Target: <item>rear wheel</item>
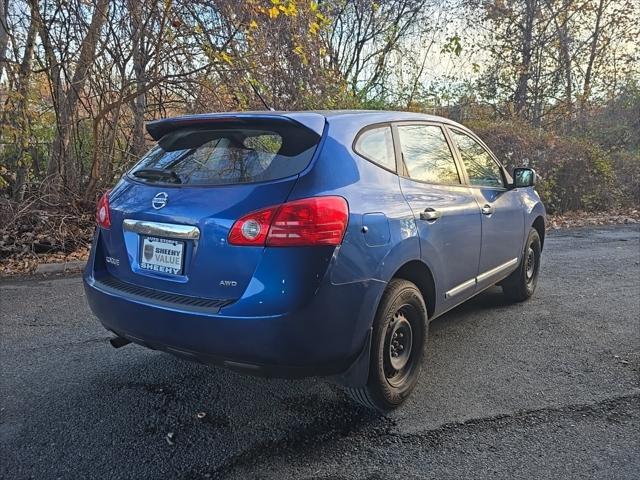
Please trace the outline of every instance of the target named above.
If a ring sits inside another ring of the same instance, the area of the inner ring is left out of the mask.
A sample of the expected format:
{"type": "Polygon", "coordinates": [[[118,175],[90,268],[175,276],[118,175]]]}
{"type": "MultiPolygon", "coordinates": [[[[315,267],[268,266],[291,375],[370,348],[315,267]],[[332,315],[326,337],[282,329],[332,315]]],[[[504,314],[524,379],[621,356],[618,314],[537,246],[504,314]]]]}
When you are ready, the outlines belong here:
{"type": "Polygon", "coordinates": [[[419,377],[428,327],[427,311],[423,297],[415,284],[403,279],[392,279],[383,295],[374,321],[368,382],[364,387],[346,389],[349,396],[365,406],[381,411],[388,411],[397,407],[405,400],[414,388],[419,377]]]}
{"type": "Polygon", "coordinates": [[[541,254],[541,243],[539,233],[533,228],[531,228],[519,267],[508,277],[501,283],[503,292],[509,301],[516,302],[521,302],[530,298],[533,294],[536,288],[540,264],[541,254]]]}

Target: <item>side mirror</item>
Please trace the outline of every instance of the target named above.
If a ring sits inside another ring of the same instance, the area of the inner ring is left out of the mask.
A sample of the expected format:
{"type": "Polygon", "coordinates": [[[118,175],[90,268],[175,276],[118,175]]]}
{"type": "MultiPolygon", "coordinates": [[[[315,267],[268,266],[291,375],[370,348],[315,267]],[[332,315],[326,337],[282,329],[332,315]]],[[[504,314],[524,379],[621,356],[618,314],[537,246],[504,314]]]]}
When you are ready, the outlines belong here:
{"type": "Polygon", "coordinates": [[[530,168],[519,167],[514,169],[513,180],[514,178],[513,188],[520,188],[531,187],[535,185],[537,178],[536,173],[534,169],[530,168]]]}

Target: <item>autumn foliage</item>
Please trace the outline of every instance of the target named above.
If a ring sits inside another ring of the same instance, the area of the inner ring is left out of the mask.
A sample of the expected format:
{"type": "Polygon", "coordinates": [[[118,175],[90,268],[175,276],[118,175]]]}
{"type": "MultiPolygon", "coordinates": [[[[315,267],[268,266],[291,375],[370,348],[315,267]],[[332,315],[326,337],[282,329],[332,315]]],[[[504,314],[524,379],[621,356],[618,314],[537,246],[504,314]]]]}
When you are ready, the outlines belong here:
{"type": "Polygon", "coordinates": [[[97,196],[144,154],[150,143],[143,128],[146,121],[178,114],[235,110],[368,108],[421,111],[447,116],[475,128],[508,166],[530,165],[541,174],[539,189],[550,212],[623,208],[639,205],[640,132],[640,4],[631,0],[385,0],[245,0],[2,0],[0,10],[0,257],[24,248],[23,236],[33,233],[26,250],[71,250],[87,243],[84,224],[97,196]],[[68,224],[77,217],[80,231],[68,224]],[[68,240],[75,234],[82,242],[68,240]]]}

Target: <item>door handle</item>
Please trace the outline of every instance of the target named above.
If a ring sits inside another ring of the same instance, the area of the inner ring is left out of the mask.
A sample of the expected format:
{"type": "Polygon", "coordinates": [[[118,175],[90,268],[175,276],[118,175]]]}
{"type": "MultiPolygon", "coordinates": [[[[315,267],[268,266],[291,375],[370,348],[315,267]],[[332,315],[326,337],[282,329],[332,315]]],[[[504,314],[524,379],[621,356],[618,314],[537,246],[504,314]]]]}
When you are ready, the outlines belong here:
{"type": "Polygon", "coordinates": [[[487,204],[485,204],[482,208],[481,210],[482,214],[487,216],[492,214],[493,212],[494,214],[494,209],[491,205],[487,204]]]}
{"type": "Polygon", "coordinates": [[[442,212],[432,208],[427,208],[422,212],[420,214],[420,219],[423,220],[430,221],[434,221],[441,217],[442,216],[442,212]]]}

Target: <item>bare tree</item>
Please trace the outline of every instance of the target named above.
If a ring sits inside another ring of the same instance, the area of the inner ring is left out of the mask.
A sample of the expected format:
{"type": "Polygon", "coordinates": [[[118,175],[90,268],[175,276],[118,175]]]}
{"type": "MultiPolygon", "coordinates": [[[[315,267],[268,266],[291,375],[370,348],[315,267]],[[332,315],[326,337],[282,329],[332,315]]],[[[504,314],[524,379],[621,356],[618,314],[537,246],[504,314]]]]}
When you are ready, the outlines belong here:
{"type": "Polygon", "coordinates": [[[14,129],[17,134],[16,143],[17,148],[16,159],[16,175],[15,182],[12,189],[12,195],[15,200],[23,201],[25,185],[28,173],[29,163],[27,159],[28,155],[29,145],[31,139],[28,115],[29,100],[28,96],[32,71],[32,62],[36,37],[37,36],[36,27],[32,13],[24,47],[22,59],[19,66],[16,81],[16,96],[15,105],[10,114],[13,118],[14,129]]]}
{"type": "Polygon", "coordinates": [[[80,101],[80,95],[87,81],[89,71],[93,62],[101,31],[107,17],[110,0],[97,0],[86,34],[79,40],[79,52],[75,65],[75,69],[66,86],[62,67],[56,58],[47,23],[40,12],[37,0],[30,0],[32,11],[35,15],[50,71],[50,79],[52,86],[53,102],[57,118],[57,132],[51,148],[48,167],[49,184],[51,192],[55,195],[60,194],[63,188],[68,188],[74,191],[78,191],[80,182],[79,173],[72,160],[72,147],[71,143],[75,117],[80,101]]]}
{"type": "Polygon", "coordinates": [[[535,22],[538,12],[538,0],[524,0],[525,7],[523,21],[518,25],[522,32],[522,41],[519,47],[521,60],[518,70],[518,77],[514,94],[514,102],[516,114],[522,115],[527,106],[528,84],[531,72],[532,44],[535,22]]]}
{"type": "Polygon", "coordinates": [[[589,53],[580,98],[580,117],[582,122],[584,118],[585,109],[589,98],[591,94],[593,69],[597,54],[601,31],[601,25],[604,9],[606,4],[606,0],[598,0],[595,16],[595,22],[589,48],[589,53]]]}
{"type": "Polygon", "coordinates": [[[2,77],[5,70],[6,58],[6,52],[9,39],[8,20],[7,12],[9,8],[9,0],[0,0],[0,78],[2,77]]]}
{"type": "MultiPolygon", "coordinates": [[[[570,21],[572,14],[572,8],[573,0],[562,0],[560,13],[553,14],[554,22],[558,38],[559,66],[564,78],[564,101],[567,111],[567,115],[570,120],[573,116],[573,59],[571,53],[571,42],[570,21]]],[[[550,9],[553,9],[553,5],[550,5],[550,9]]]]}
{"type": "Polygon", "coordinates": [[[376,2],[368,0],[347,0],[326,3],[325,7],[332,22],[327,32],[327,39],[330,49],[330,67],[340,72],[349,83],[353,93],[365,98],[384,83],[385,77],[389,72],[388,63],[391,54],[399,48],[403,39],[410,34],[414,33],[420,22],[426,19],[421,15],[426,4],[426,0],[393,0],[386,2],[376,2]]]}

